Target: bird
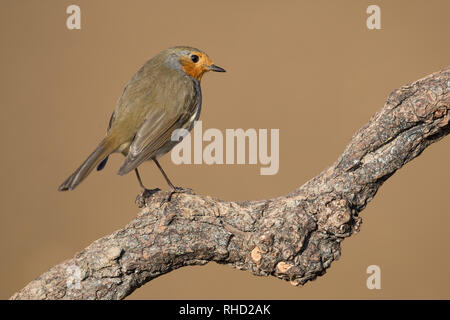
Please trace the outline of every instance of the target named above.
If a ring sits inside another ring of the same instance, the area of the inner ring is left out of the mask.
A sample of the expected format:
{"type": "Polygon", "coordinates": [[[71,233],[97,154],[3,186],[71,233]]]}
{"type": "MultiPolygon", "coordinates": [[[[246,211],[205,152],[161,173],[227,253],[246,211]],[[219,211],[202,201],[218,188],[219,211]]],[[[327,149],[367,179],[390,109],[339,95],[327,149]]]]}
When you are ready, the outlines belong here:
{"type": "Polygon", "coordinates": [[[204,74],[211,71],[216,72],[225,72],[225,69],[215,65],[211,59],[204,51],[188,46],[176,46],[161,51],[145,63],[131,78],[125,86],[122,93],[110,118],[106,136],[88,157],[59,187],[58,191],[67,191],[75,189],[96,167],[98,172],[103,169],[107,163],[109,156],[114,153],[122,153],[125,158],[117,173],[122,176],[134,170],[140,186],[144,191],[149,189],[145,188],[137,168],[145,161],[153,161],[161,172],[167,183],[173,190],[177,189],[168,177],[157,160],[169,151],[182,140],[182,136],[177,139],[172,139],[172,135],[178,129],[190,131],[200,116],[202,102],[201,81],[204,74]]]}

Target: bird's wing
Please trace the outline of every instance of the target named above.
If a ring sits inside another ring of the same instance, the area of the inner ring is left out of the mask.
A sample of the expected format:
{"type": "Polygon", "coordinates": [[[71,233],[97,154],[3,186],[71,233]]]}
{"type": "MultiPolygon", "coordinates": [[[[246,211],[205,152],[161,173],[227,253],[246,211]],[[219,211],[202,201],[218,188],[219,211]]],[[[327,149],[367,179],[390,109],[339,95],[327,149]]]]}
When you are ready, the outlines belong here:
{"type": "Polygon", "coordinates": [[[132,142],[128,154],[118,172],[119,175],[124,175],[137,167],[143,162],[153,157],[166,143],[170,141],[173,131],[180,128],[183,128],[192,121],[201,103],[199,94],[194,92],[192,95],[184,96],[178,101],[171,101],[169,106],[158,108],[150,108],[143,123],[138,130],[135,137],[132,142]],[[177,104],[175,107],[173,103],[177,104]]]}

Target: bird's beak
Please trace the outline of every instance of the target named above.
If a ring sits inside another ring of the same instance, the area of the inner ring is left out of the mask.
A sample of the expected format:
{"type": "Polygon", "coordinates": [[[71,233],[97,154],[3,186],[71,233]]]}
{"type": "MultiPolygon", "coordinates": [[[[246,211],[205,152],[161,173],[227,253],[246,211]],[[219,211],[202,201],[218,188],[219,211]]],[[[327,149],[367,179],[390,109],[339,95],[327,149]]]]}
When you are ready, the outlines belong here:
{"type": "Polygon", "coordinates": [[[209,71],[220,72],[226,72],[226,70],[220,67],[213,64],[209,66],[209,71]]]}

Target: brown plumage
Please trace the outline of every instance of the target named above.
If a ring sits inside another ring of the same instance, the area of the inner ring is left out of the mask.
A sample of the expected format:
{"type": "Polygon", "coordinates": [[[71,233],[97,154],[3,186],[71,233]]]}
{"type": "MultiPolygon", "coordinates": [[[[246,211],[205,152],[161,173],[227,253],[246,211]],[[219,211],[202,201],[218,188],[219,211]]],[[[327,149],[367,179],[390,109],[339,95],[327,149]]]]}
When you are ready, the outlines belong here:
{"type": "Polygon", "coordinates": [[[171,150],[179,142],[170,140],[175,129],[184,129],[191,130],[200,113],[201,107],[201,95],[200,82],[204,73],[209,71],[224,72],[225,70],[214,65],[211,59],[203,51],[190,47],[179,46],[164,50],[145,63],[127,83],[111,117],[106,137],[102,141],[94,151],[78,169],[59,187],[59,191],[73,190],[96,166],[99,171],[105,166],[108,156],[112,153],[119,152],[127,156],[119,169],[118,174],[123,175],[135,169],[141,187],[144,188],[136,167],[146,160],[153,160],[161,171],[170,186],[174,188],[156,159],[171,150]]]}

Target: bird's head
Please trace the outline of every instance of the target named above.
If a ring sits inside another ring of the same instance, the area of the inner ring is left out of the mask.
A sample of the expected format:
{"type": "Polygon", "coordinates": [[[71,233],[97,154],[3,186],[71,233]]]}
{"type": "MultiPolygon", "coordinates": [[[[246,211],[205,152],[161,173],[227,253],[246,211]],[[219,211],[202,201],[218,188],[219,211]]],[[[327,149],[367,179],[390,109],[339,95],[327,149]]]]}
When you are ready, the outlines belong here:
{"type": "Polygon", "coordinates": [[[169,62],[172,66],[182,71],[189,76],[199,81],[200,81],[204,73],[211,71],[218,72],[226,72],[223,68],[216,66],[208,55],[204,52],[198,49],[190,47],[183,46],[179,46],[168,49],[168,54],[169,62]]]}

